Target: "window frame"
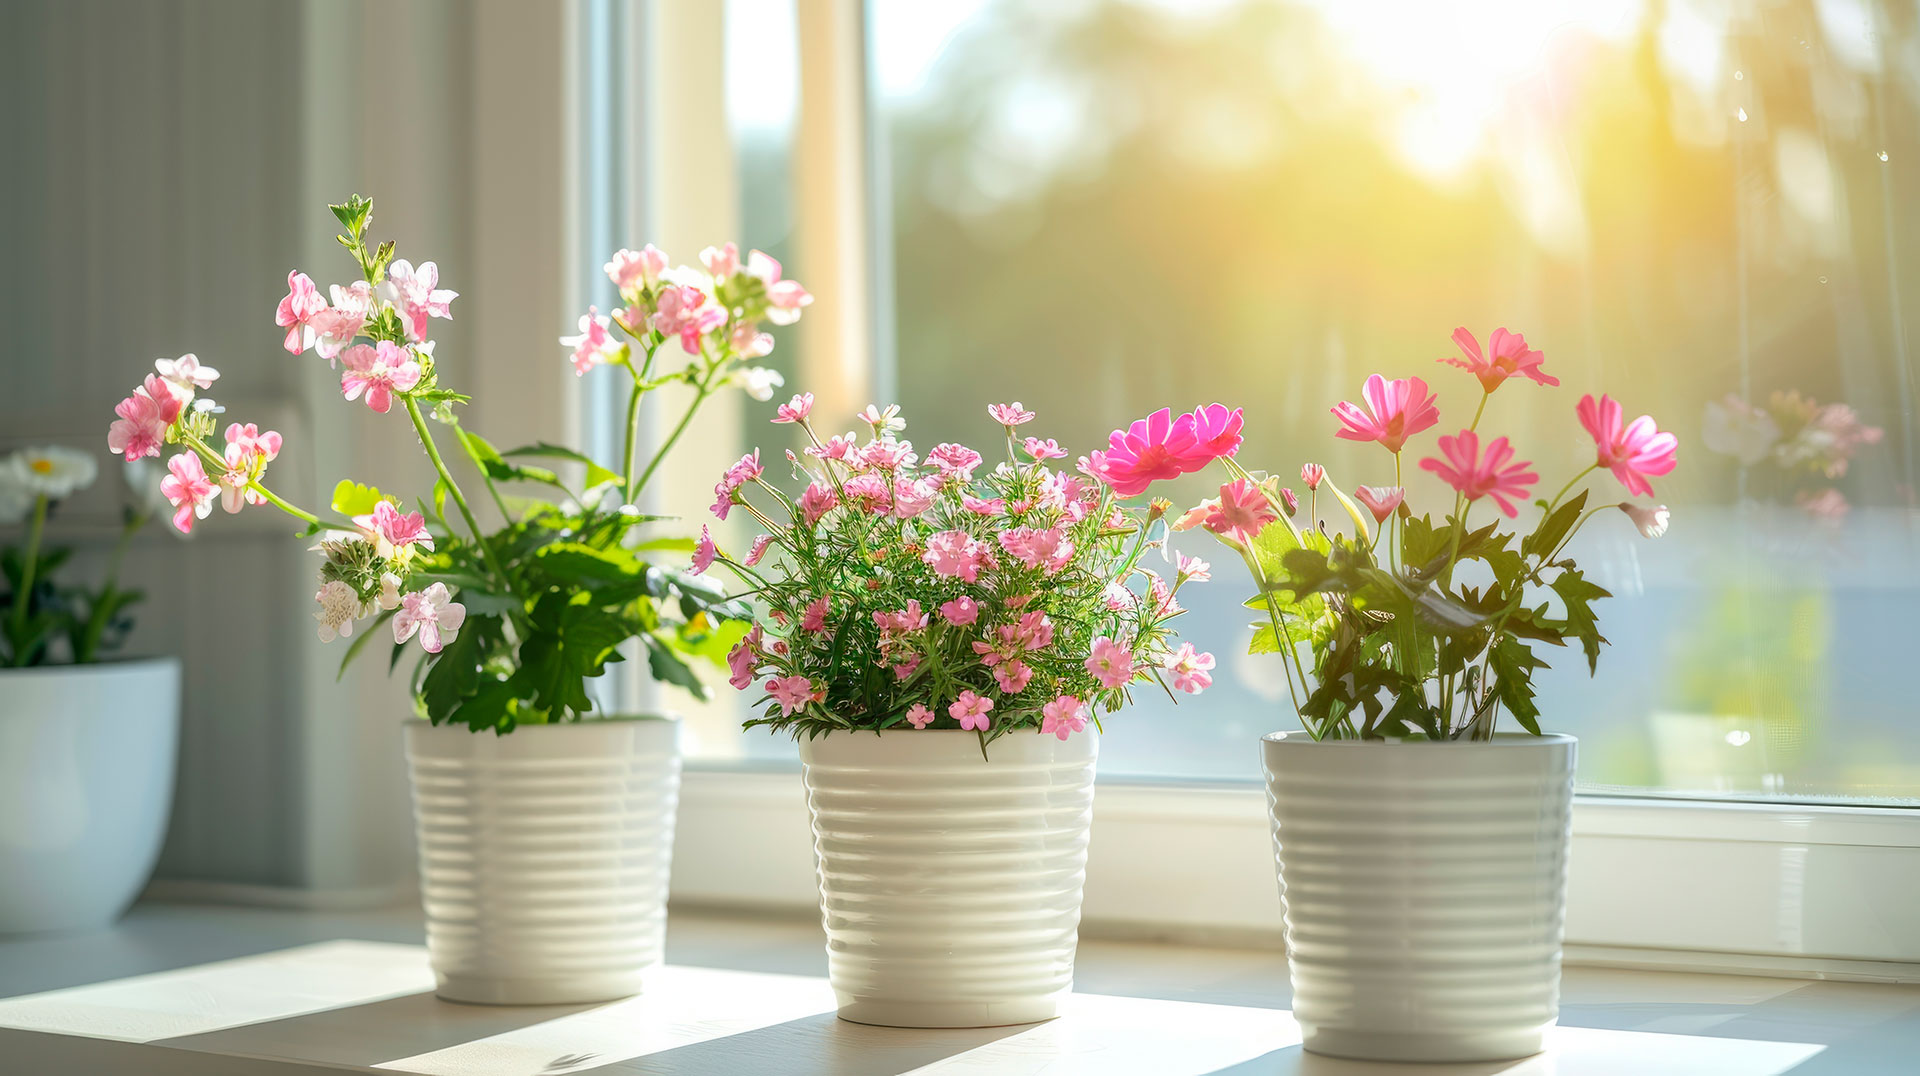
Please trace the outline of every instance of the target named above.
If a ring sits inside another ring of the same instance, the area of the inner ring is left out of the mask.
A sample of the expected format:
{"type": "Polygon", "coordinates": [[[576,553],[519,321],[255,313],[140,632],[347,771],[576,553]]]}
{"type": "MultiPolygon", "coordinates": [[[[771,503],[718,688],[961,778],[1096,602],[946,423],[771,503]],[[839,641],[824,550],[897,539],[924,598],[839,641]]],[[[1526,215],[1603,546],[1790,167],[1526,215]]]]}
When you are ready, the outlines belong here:
{"type": "MultiPolygon", "coordinates": [[[[1920,981],[1920,904],[1905,896],[1920,888],[1920,811],[1898,808],[1583,795],[1575,798],[1566,941],[1569,962],[1883,981],[1920,981]]],[[[812,391],[838,401],[892,383],[891,281],[878,280],[890,263],[883,203],[884,150],[864,88],[871,76],[864,0],[796,0],[802,88],[797,144],[795,225],[805,248],[827,255],[807,258],[806,278],[816,293],[847,304],[840,316],[808,318],[808,368],[797,372],[812,391]]],[[[1255,783],[1101,779],[1097,785],[1083,915],[1089,933],[1196,941],[1279,941],[1282,922],[1264,791],[1255,783]]],[[[683,777],[671,895],[677,904],[801,912],[817,907],[812,842],[797,764],[730,765],[693,762],[683,777]]],[[[645,26],[645,54],[712,47],[712,35],[662,40],[687,20],[634,19],[645,26]]],[[[663,162],[712,147],[667,144],[673,129],[641,124],[636,158],[663,162]]],[[[652,191],[650,220],[670,219],[676,210],[652,191]]]]}

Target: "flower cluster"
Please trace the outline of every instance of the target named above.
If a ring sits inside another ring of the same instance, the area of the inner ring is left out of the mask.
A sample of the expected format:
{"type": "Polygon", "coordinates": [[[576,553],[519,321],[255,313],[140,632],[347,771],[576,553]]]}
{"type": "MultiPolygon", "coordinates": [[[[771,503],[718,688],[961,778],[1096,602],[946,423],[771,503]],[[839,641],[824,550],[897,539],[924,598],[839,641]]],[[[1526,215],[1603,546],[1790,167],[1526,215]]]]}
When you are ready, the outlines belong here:
{"type": "MultiPolygon", "coordinates": [[[[768,480],[757,450],[730,466],[716,488],[715,516],[746,511],[765,529],[743,556],[724,553],[704,528],[692,562],[696,573],[722,564],[746,581],[769,612],[727,656],[735,688],[764,692],[765,714],[747,723],[819,734],[836,729],[951,728],[977,732],[985,742],[1015,729],[1035,728],[1063,739],[1126,704],[1133,684],[1156,682],[1169,691],[1196,693],[1210,685],[1214,657],[1175,643],[1170,621],[1180,613],[1179,589],[1209,577],[1205,562],[1183,557],[1167,576],[1142,564],[1143,553],[1165,546],[1158,509],[1129,510],[1118,504],[1099,454],[1081,458],[1076,472],[1048,466],[1068,454],[1052,439],[1023,435],[1034,414],[1015,403],[989,408],[1005,435],[1005,460],[994,465],[970,446],[943,442],[920,454],[906,438],[898,408],[869,407],[860,417],[867,433],[822,436],[813,423],[813,398],[803,393],[778,409],[774,423],[798,425],[808,446],[787,458],[801,491],[792,496],[768,480]]],[[[1181,428],[1181,452],[1196,453],[1193,415],[1175,422],[1163,414],[1165,428],[1181,428]]],[[[1209,430],[1239,429],[1239,414],[1208,414],[1209,430]]]]}
{"type": "Polygon", "coordinates": [[[1863,423],[1853,408],[1843,403],[1822,404],[1795,391],[1775,391],[1761,408],[1734,394],[1707,405],[1702,441],[1709,450],[1736,459],[1743,469],[1767,465],[1775,482],[1792,491],[1794,502],[1814,517],[1837,521],[1851,508],[1845,496],[1832,483],[1844,477],[1861,447],[1880,443],[1884,430],[1863,423]]]}
{"type": "MultiPolygon", "coordinates": [[[[1217,494],[1177,518],[1172,529],[1205,528],[1244,559],[1261,592],[1247,604],[1268,614],[1255,630],[1251,653],[1279,653],[1301,720],[1314,737],[1489,738],[1502,707],[1530,731],[1538,732],[1531,677],[1543,664],[1528,643],[1579,640],[1592,667],[1603,643],[1590,602],[1607,595],[1562,554],[1571,538],[1594,513],[1617,507],[1649,538],[1665,533],[1668,509],[1626,501],[1588,509],[1589,492],[1575,489],[1593,471],[1605,469],[1634,497],[1652,496],[1651,480],[1673,471],[1678,441],[1646,415],[1626,422],[1621,405],[1609,396],[1581,398],[1574,413],[1594,445],[1594,461],[1549,499],[1538,500],[1542,518],[1529,534],[1502,530],[1501,520],[1470,527],[1472,508],[1485,499],[1507,520],[1515,520],[1540,478],[1505,436],[1487,438],[1478,428],[1492,394],[1516,375],[1548,388],[1559,385],[1522,335],[1497,328],[1486,348],[1464,327],[1452,336],[1460,354],[1439,361],[1473,372],[1481,386],[1479,406],[1467,427],[1437,437],[1437,452],[1417,464],[1456,491],[1452,511],[1438,524],[1407,505],[1402,457],[1411,439],[1441,423],[1436,399],[1422,378],[1368,377],[1358,402],[1333,406],[1337,438],[1380,445],[1393,456],[1393,485],[1359,485],[1349,497],[1317,462],[1301,467],[1308,516],[1297,526],[1300,497],[1276,477],[1246,471],[1227,449],[1216,456],[1228,473],[1217,494]],[[1352,533],[1329,529],[1318,513],[1322,489],[1345,510],[1352,533]]],[[[1120,462],[1095,471],[1117,494],[1132,497],[1156,480],[1204,466],[1193,446],[1207,429],[1227,429],[1196,411],[1184,425],[1163,411],[1111,436],[1120,462]]],[[[1238,447],[1239,413],[1233,412],[1231,445],[1238,447]]]]}

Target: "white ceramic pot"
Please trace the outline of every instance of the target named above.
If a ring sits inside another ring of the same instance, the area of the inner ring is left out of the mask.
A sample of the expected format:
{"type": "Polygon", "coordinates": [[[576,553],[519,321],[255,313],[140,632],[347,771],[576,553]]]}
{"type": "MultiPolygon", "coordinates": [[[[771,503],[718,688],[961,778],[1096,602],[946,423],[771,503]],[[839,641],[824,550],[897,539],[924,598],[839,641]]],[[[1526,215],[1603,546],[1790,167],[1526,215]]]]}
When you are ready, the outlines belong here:
{"type": "Polygon", "coordinates": [[[841,1019],[905,1028],[997,1026],[1050,1019],[1071,990],[1092,806],[1097,737],[1090,729],[1067,740],[1028,731],[1009,733],[990,744],[983,759],[978,735],[962,730],[899,730],[880,733],[839,732],[800,742],[800,755],[813,829],[831,981],[841,1019]]]}
{"type": "Polygon", "coordinates": [[[1371,1060],[1449,1062],[1505,1060],[1535,1054],[1557,1017],[1576,743],[1569,735],[1501,735],[1482,743],[1314,741],[1298,732],[1271,734],[1262,741],[1296,1016],[1309,1052],[1371,1060]]]}
{"type": "Polygon", "coordinates": [[[679,720],[654,718],[520,726],[505,736],[413,721],[406,725],[406,747],[413,793],[428,947],[440,998],[490,1004],[590,1003],[640,993],[645,971],[662,961],[673,831],[680,779],[679,720]]]}
{"type": "Polygon", "coordinates": [[[172,803],[179,724],[180,666],[175,658],[0,670],[0,934],[104,928],[118,918],[145,885],[158,858],[172,803]]]}

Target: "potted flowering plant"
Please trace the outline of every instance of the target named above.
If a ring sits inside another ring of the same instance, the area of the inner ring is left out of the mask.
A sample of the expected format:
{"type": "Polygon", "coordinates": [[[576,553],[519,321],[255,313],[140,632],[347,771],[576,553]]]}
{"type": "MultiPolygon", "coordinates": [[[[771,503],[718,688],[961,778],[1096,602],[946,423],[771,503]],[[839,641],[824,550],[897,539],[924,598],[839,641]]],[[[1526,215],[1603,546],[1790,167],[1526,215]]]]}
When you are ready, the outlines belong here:
{"type": "Polygon", "coordinates": [[[1179,589],[1208,577],[1206,564],[1182,557],[1171,579],[1145,566],[1142,556],[1165,541],[1157,512],[1125,510],[1103,483],[1052,466],[1067,450],[1020,429],[1036,416],[1015,403],[988,409],[1005,434],[1005,461],[992,465],[974,448],[945,442],[918,456],[895,407],[861,414],[868,436],[818,434],[804,393],[780,408],[773,422],[797,425],[807,441],[803,454],[787,453],[803,489],[792,497],[768,480],[757,449],[729,468],[716,489],[715,515],[746,512],[765,530],[741,555],[721,551],[704,528],[691,567],[701,573],[718,563],[738,575],[769,613],[728,654],[734,687],[762,693],[765,708],[748,723],[797,736],[812,816],[832,982],[845,1020],[896,1026],[986,1026],[1048,1019],[1071,988],[1100,720],[1126,705],[1134,688],[1197,693],[1209,685],[1213,658],[1173,639],[1179,589]]]}
{"type": "MultiPolygon", "coordinates": [[[[171,806],[179,711],[179,662],[173,657],[122,659],[114,657],[132,626],[131,610],[143,599],[140,590],[121,585],[121,566],[132,539],[151,520],[157,475],[151,463],[128,467],[120,531],[98,587],[62,582],[60,574],[73,550],[47,545],[47,525],[69,498],[93,485],[99,473],[95,456],[70,447],[26,447],[0,459],[0,525],[25,525],[24,544],[0,548],[0,693],[8,702],[0,712],[0,811],[31,839],[0,842],[0,934],[103,927],[118,918],[145,883],[159,855],[171,806]]],[[[161,359],[160,376],[175,376],[175,363],[161,359]]]]}
{"type": "MultiPolygon", "coordinates": [[[[1570,736],[1541,733],[1532,677],[1545,663],[1536,648],[1576,643],[1592,670],[1604,642],[1592,604],[1606,595],[1564,551],[1575,534],[1597,514],[1618,509],[1650,538],[1666,531],[1668,510],[1627,500],[1596,504],[1584,481],[1605,469],[1635,498],[1675,466],[1676,439],[1645,416],[1628,423],[1611,397],[1583,397],[1575,413],[1596,447],[1594,462],[1544,499],[1530,528],[1514,525],[1539,476],[1503,436],[1488,439],[1478,429],[1493,394],[1514,377],[1557,386],[1523,336],[1496,329],[1486,350],[1462,328],[1451,363],[1475,374],[1482,390],[1471,422],[1418,463],[1456,493],[1440,522],[1406,504],[1403,457],[1411,438],[1439,424],[1440,412],[1423,379],[1368,378],[1361,404],[1338,404],[1336,437],[1379,445],[1393,457],[1393,484],[1342,490],[1321,465],[1302,467],[1308,515],[1300,521],[1295,493],[1227,458],[1219,495],[1180,517],[1174,529],[1203,527],[1244,560],[1259,590],[1246,604],[1260,613],[1250,651],[1279,655],[1303,729],[1263,739],[1297,1016],[1309,1051],[1369,1059],[1443,1061],[1501,1059],[1534,1053],[1556,1017],[1575,744],[1570,736]],[[1321,496],[1346,519],[1345,528],[1330,527],[1320,514],[1321,496]],[[1497,731],[1502,714],[1525,731],[1497,731]]],[[[1130,491],[1206,463],[1191,450],[1206,428],[1161,414],[1114,439],[1095,469],[1130,491]]]]}
{"type": "Polygon", "coordinates": [[[590,308],[576,336],[562,338],[577,373],[617,366],[631,379],[625,452],[612,467],[553,443],[502,451],[461,422],[454,372],[427,337],[432,320],[449,318],[456,293],[439,288],[437,265],[396,259],[393,244],[370,241],[371,202],[357,197],[332,208],[359,279],[329,288],[331,302],[297,270],[275,315],[287,351],[339,364],[343,400],[363,403],[383,422],[405,415],[438,479],[417,503],[344,479],[323,512],[300,507],[265,484],[283,439],[252,424],[230,423],[215,445],[217,407],[193,394],[214,381],[207,369],[189,383],[151,378],[119,405],[109,444],[132,461],[178,445],[162,487],[184,532],[219,503],[228,513],[268,504],[300,520],[319,557],[318,636],[350,639],[341,668],[387,627],[392,669],[418,644],[409,680],[418,721],[406,724],[430,951],[442,997],[492,1003],[586,1002],[634,994],[661,951],[679,763],[676,721],[614,718],[597,712],[587,687],[634,642],[656,679],[705,694],[696,666],[718,663],[745,631],[749,610],[712,583],[648,560],[692,548],[687,538],[651,537],[635,502],[702,402],[730,384],[764,385],[778,376],[744,365],[773,348],[760,323],[791,323],[810,297],[758,251],[743,264],[732,244],[703,254],[705,269],[671,268],[660,250],[620,251],[606,267],[626,306],[606,316],[590,308]],[[638,459],[639,408],[646,393],[675,382],[692,388],[686,414],[643,468],[638,459]],[[504,523],[485,528],[441,444],[465,457],[504,523]],[[580,483],[544,461],[579,468],[580,483]]]}

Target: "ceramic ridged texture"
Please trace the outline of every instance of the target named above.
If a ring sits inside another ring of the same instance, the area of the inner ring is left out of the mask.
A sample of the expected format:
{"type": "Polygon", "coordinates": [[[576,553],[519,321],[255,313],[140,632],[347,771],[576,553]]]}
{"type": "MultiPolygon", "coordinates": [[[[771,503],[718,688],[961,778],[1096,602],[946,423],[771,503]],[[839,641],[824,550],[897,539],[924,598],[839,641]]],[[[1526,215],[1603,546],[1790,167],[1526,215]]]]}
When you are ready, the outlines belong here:
{"type": "Polygon", "coordinates": [[[1048,1019],[1071,988],[1091,817],[1097,740],[1091,733],[1064,742],[1032,733],[1011,733],[991,744],[983,761],[977,736],[959,731],[903,730],[880,735],[834,734],[801,744],[805,784],[812,819],[831,981],[844,1017],[865,1022],[917,1026],[976,1026],[1048,1019]]]}
{"type": "Polygon", "coordinates": [[[1529,1054],[1557,1014],[1568,860],[1573,743],[1565,738],[1531,743],[1504,740],[1494,744],[1263,744],[1296,1015],[1311,1050],[1319,1036],[1324,1052],[1402,1060],[1465,1060],[1529,1054]]]}
{"type": "Polygon", "coordinates": [[[623,721],[520,728],[507,736],[411,725],[408,739],[429,953],[443,996],[497,1004],[603,1000],[638,993],[644,970],[662,961],[669,872],[680,776],[676,721],[623,721]]]}

